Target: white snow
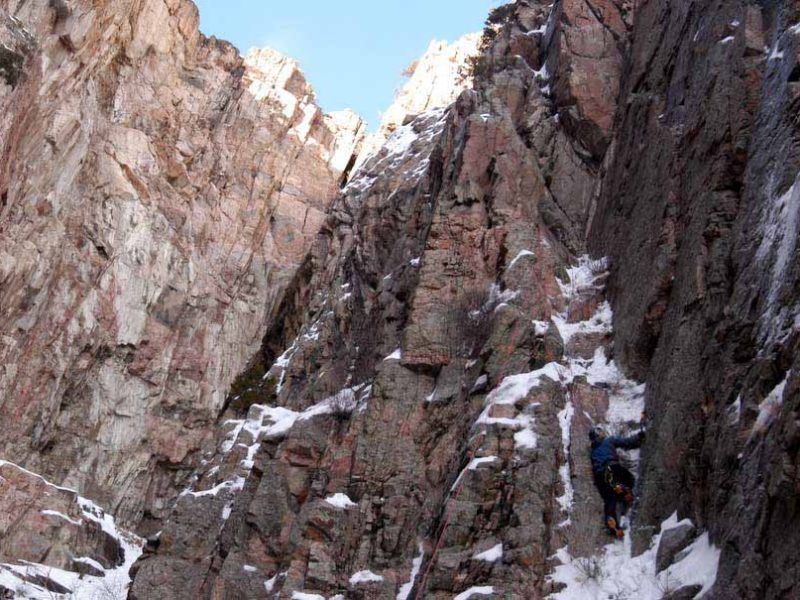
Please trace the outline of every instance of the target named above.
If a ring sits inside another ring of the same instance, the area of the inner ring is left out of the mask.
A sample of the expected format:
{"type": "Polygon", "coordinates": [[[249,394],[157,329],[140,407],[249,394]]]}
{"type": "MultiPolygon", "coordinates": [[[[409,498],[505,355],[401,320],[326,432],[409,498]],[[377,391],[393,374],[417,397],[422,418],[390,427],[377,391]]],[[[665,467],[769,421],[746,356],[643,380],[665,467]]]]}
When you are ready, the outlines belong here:
{"type": "Polygon", "coordinates": [[[90,566],[100,571],[104,571],[104,568],[101,563],[89,557],[82,557],[74,559],[75,562],[79,562],[90,566]]]}
{"type": "Polygon", "coordinates": [[[83,524],[83,520],[75,520],[60,512],[51,510],[42,510],[41,513],[45,515],[57,517],[74,525],[79,526],[83,524]]]}
{"type": "Polygon", "coordinates": [[[481,374],[478,378],[473,386],[470,391],[470,393],[474,393],[480,390],[488,384],[488,376],[485,374],[481,374]]]}
{"type": "Polygon", "coordinates": [[[486,596],[494,594],[494,588],[490,586],[475,586],[477,587],[472,587],[465,591],[455,596],[453,600],[467,600],[475,596],[486,596]]]}
{"type": "Polygon", "coordinates": [[[515,433],[514,437],[515,443],[515,447],[518,449],[523,449],[532,450],[536,448],[538,443],[538,438],[535,432],[529,427],[525,427],[525,428],[515,433]]]}
{"type": "Polygon", "coordinates": [[[502,558],[503,554],[503,547],[502,543],[501,543],[481,553],[474,555],[473,559],[492,563],[496,562],[502,558]]]}
{"type": "MultiPolygon", "coordinates": [[[[555,556],[563,563],[557,567],[551,576],[554,581],[567,585],[565,589],[550,596],[551,600],[606,600],[611,597],[641,600],[660,600],[666,587],[676,588],[687,585],[703,585],[699,598],[710,589],[716,579],[720,551],[710,543],[707,533],[702,534],[688,549],[687,556],[658,575],[655,571],[655,558],[661,534],[655,535],[649,549],[638,557],[633,557],[630,538],[605,546],[601,554],[588,559],[572,557],[567,548],[560,549],[555,556]],[[600,574],[596,577],[587,576],[587,560],[595,564],[600,574]]],[[[661,532],[679,525],[675,514],[662,524],[661,532]]]]}
{"type": "Polygon", "coordinates": [[[326,503],[332,506],[344,509],[352,508],[358,506],[346,494],[342,493],[337,493],[325,499],[326,503]]]}
{"type": "Polygon", "coordinates": [[[382,582],[384,579],[383,577],[372,572],[368,570],[362,570],[352,575],[349,580],[350,585],[356,585],[366,583],[382,582]]]}
{"type": "Polygon", "coordinates": [[[243,565],[243,570],[246,572],[250,572],[250,573],[258,571],[257,570],[257,568],[251,565],[243,565]]]}
{"type": "Polygon", "coordinates": [[[532,257],[536,257],[535,256],[534,252],[526,249],[522,249],[511,262],[506,270],[511,270],[518,261],[528,256],[532,257]]]}
{"type": "Polygon", "coordinates": [[[497,456],[489,456],[485,457],[476,458],[472,459],[466,468],[471,471],[477,470],[480,465],[492,463],[499,459],[497,456]]]}
{"type": "Polygon", "coordinates": [[[557,499],[562,511],[569,514],[573,506],[574,490],[572,485],[570,467],[571,426],[575,411],[574,406],[568,396],[565,408],[557,414],[562,433],[562,445],[564,456],[564,462],[559,468],[559,473],[565,493],[557,499]]]}
{"type": "Polygon", "coordinates": [[[739,423],[741,419],[741,408],[742,404],[741,399],[741,395],[739,395],[736,400],[728,409],[728,414],[731,425],[735,425],[739,423]]]}
{"type": "Polygon", "coordinates": [[[461,472],[456,479],[451,487],[451,492],[456,489],[466,471],[476,471],[482,464],[489,464],[499,460],[497,456],[487,456],[485,457],[473,458],[470,462],[461,472]]]}
{"type": "Polygon", "coordinates": [[[761,433],[766,431],[779,414],[784,400],[784,394],[791,372],[789,371],[783,381],[774,388],[759,405],[759,414],[753,427],[752,434],[761,433]]]}
{"type": "Polygon", "coordinates": [[[395,360],[401,360],[402,358],[402,350],[403,349],[399,348],[393,352],[385,358],[384,357],[384,361],[395,360]]]}
{"type": "Polygon", "coordinates": [[[780,40],[777,40],[773,48],[768,59],[769,61],[780,60],[784,58],[784,52],[779,50],[780,40]]]}
{"type": "Polygon", "coordinates": [[[284,573],[276,573],[273,577],[265,581],[264,584],[265,589],[268,593],[273,591],[274,587],[277,582],[278,578],[286,574],[284,573]]]}
{"type": "Polygon", "coordinates": [[[411,260],[410,259],[409,264],[413,267],[417,268],[420,266],[421,262],[421,258],[415,258],[411,260]]]}
{"type": "Polygon", "coordinates": [[[419,541],[418,546],[419,555],[412,560],[412,568],[409,581],[403,584],[400,589],[396,598],[396,600],[408,600],[410,594],[421,569],[424,557],[424,545],[419,541]]]}
{"type": "Polygon", "coordinates": [[[322,595],[294,591],[292,594],[292,600],[326,600],[324,596],[320,596],[322,595]]]}
{"type": "Polygon", "coordinates": [[[554,315],[552,318],[565,344],[577,335],[584,334],[610,334],[612,331],[613,313],[609,302],[605,301],[598,308],[594,315],[588,320],[575,323],[569,321],[565,315],[554,315]]]}
{"type": "MultiPolygon", "coordinates": [[[[130,581],[129,571],[141,554],[144,542],[136,536],[118,529],[112,517],[88,499],[78,496],[76,500],[81,508],[84,518],[96,522],[106,534],[117,540],[123,549],[125,557],[122,565],[109,569],[104,569],[100,563],[89,557],[75,559],[105,572],[103,576],[83,575],[45,565],[30,563],[20,565],[0,564],[0,584],[17,592],[18,597],[33,600],[51,600],[55,597],[65,597],[53,593],[40,586],[26,583],[23,578],[40,576],[47,578],[70,590],[69,600],[94,600],[99,597],[127,598],[130,581]]],[[[39,476],[5,461],[0,463],[12,465],[45,481],[39,476]]],[[[54,511],[42,511],[60,518],[64,516],[54,511]]],[[[58,487],[46,482],[53,487],[58,487]]]]}
{"type": "Polygon", "coordinates": [[[549,328],[549,322],[542,321],[538,321],[534,320],[532,322],[534,326],[534,334],[537,336],[544,336],[548,332],[549,328]]]}
{"type": "Polygon", "coordinates": [[[351,195],[362,194],[370,188],[377,179],[376,174],[387,170],[405,168],[402,174],[407,185],[422,177],[428,169],[430,162],[423,149],[441,134],[447,121],[449,107],[439,107],[424,112],[417,116],[414,122],[397,128],[386,141],[380,150],[365,161],[357,170],[344,189],[344,193],[351,195]],[[415,129],[415,124],[420,128],[419,134],[415,129]]]}
{"type": "Polygon", "coordinates": [[[723,45],[729,44],[730,43],[734,41],[734,36],[728,36],[720,41],[719,43],[723,45]]]}

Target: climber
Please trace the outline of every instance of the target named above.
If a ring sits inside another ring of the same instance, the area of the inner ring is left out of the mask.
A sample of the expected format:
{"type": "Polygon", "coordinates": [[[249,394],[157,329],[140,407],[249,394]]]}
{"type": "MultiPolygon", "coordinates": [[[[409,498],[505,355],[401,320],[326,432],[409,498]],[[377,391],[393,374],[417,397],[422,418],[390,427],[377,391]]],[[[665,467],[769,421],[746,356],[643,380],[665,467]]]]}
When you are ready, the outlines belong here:
{"type": "Polygon", "coordinates": [[[594,480],[604,502],[604,524],[608,532],[618,539],[623,539],[624,533],[618,513],[618,504],[622,502],[622,517],[634,502],[633,491],[635,483],[634,475],[620,463],[617,449],[633,449],[641,447],[644,437],[644,431],[627,438],[615,436],[608,436],[607,432],[600,426],[593,426],[589,433],[591,444],[591,458],[594,480]]]}

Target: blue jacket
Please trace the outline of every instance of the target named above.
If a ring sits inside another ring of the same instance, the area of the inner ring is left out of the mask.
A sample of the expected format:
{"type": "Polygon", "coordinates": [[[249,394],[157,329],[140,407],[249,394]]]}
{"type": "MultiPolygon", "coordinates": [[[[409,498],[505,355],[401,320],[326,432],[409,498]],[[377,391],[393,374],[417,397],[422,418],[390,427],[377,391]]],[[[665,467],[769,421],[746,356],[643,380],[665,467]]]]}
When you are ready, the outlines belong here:
{"type": "Polygon", "coordinates": [[[613,436],[607,437],[592,444],[591,457],[593,472],[602,472],[608,466],[619,462],[619,457],[617,451],[618,448],[625,449],[635,449],[641,446],[643,439],[643,431],[632,436],[625,438],[618,436],[613,436]]]}

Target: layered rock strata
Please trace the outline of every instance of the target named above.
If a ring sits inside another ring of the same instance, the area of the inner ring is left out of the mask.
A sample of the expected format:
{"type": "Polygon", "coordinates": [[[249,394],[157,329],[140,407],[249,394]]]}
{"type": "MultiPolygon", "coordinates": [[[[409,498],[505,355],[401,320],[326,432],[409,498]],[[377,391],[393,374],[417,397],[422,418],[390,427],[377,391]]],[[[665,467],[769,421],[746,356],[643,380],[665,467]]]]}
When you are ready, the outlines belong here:
{"type": "Polygon", "coordinates": [[[48,3],[10,0],[0,3],[0,295],[0,400],[6,425],[0,455],[97,500],[126,525],[153,531],[195,464],[195,455],[213,428],[231,383],[257,348],[283,292],[310,247],[360,143],[364,126],[354,114],[323,115],[296,62],[267,50],[242,59],[231,45],[199,34],[197,8],[187,0],[100,3],[78,0],[48,3]]]}
{"type": "Polygon", "coordinates": [[[546,73],[548,6],[523,3],[494,13],[479,60],[475,60],[476,88],[462,94],[452,107],[427,111],[395,130],[381,150],[354,173],[290,289],[252,367],[239,381],[220,433],[193,485],[181,496],[160,537],[158,550],[138,563],[132,596],[141,600],[167,592],[175,597],[465,598],[480,588],[501,597],[540,597],[551,589],[552,554],[567,544],[588,552],[602,541],[602,530],[594,525],[600,510],[590,479],[585,435],[591,423],[611,419],[616,429],[627,432],[641,416],[641,387],[625,379],[611,360],[611,311],[603,296],[604,261],[583,261],[578,268],[569,267],[580,249],[599,169],[558,121],[558,99],[548,96],[546,73]]]}

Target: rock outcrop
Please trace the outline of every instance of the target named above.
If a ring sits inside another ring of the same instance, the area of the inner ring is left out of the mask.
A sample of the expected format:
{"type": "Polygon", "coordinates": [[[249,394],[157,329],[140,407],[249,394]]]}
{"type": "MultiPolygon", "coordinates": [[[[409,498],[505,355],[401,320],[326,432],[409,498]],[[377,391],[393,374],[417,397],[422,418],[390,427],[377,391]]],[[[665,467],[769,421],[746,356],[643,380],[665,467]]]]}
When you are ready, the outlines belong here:
{"type": "Polygon", "coordinates": [[[154,532],[169,502],[185,485],[196,455],[214,425],[232,381],[255,352],[285,288],[310,247],[364,135],[362,121],[353,114],[323,115],[296,63],[271,51],[258,51],[243,60],[231,45],[199,34],[197,8],[188,0],[100,3],[78,0],[52,3],[9,0],[0,3],[0,321],[0,394],[5,426],[0,455],[97,500],[125,524],[154,532]]]}

